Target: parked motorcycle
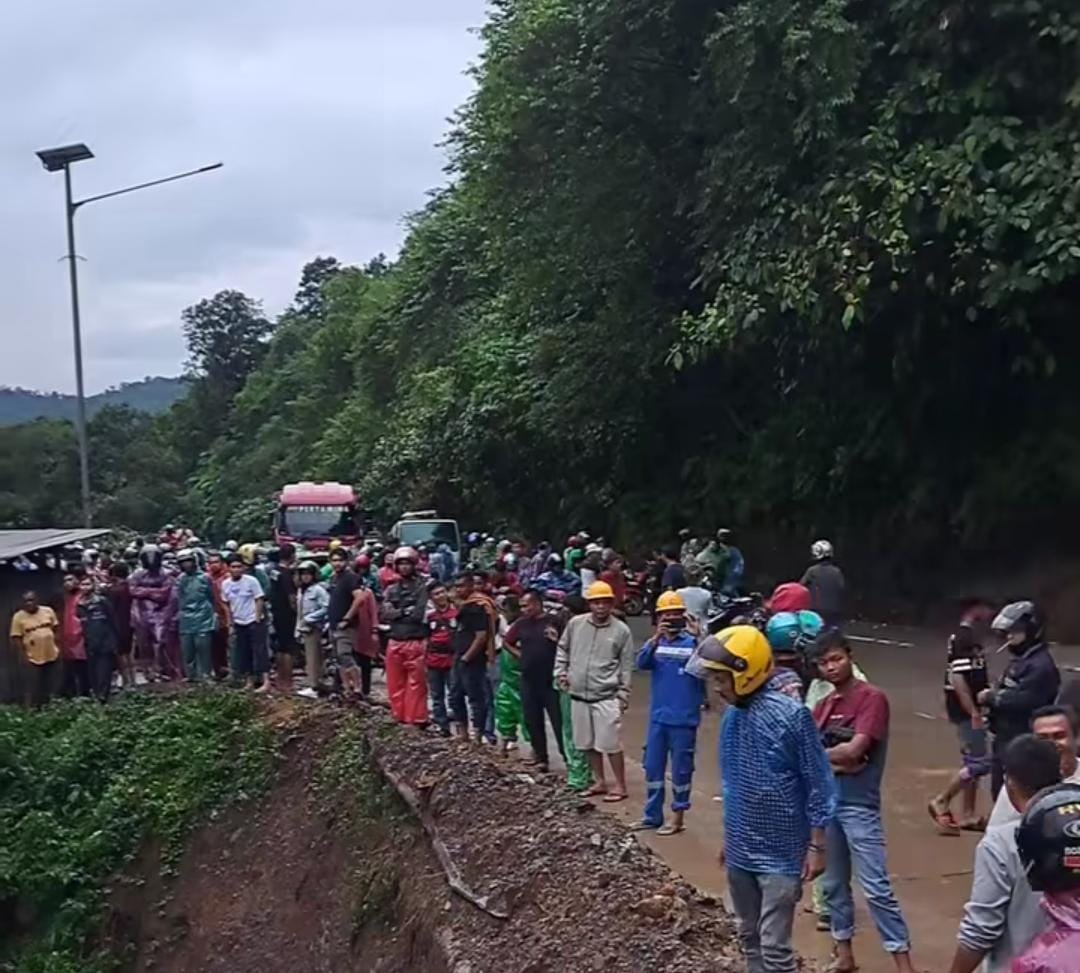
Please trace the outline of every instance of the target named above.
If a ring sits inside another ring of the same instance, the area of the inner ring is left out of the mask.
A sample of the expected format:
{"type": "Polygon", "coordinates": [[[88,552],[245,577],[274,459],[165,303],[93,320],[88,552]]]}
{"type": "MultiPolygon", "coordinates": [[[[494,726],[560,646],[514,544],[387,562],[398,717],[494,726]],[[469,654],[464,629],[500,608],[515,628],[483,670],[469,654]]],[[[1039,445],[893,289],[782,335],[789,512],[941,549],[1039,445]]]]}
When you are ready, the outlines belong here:
{"type": "Polygon", "coordinates": [[[625,592],[623,602],[623,609],[626,615],[635,617],[643,615],[646,609],[648,574],[643,571],[634,571],[628,568],[623,571],[625,582],[625,592]]]}
{"type": "Polygon", "coordinates": [[[749,595],[732,597],[719,592],[714,592],[707,621],[708,633],[714,634],[729,626],[749,624],[764,632],[768,619],[768,613],[765,607],[764,598],[760,592],[754,592],[749,595]]]}

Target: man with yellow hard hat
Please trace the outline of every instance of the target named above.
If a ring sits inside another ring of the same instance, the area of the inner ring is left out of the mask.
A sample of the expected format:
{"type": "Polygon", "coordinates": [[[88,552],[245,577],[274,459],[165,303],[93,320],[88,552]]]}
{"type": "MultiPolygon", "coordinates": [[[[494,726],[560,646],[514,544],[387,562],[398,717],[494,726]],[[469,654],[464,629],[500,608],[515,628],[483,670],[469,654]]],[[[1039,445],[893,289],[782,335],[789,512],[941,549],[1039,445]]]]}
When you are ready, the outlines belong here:
{"type": "Polygon", "coordinates": [[[723,630],[702,642],[688,666],[691,672],[708,676],[730,705],[724,715],[720,737],[721,771],[723,788],[725,845],[719,856],[727,871],[728,883],[749,970],[755,973],[795,973],[797,966],[790,935],[803,882],[810,882],[825,871],[825,831],[835,813],[837,798],[832,772],[811,713],[799,701],[771,689],[768,684],[773,665],[771,647],[762,632],[750,625],[738,625],[723,630]]]}
{"type": "Polygon", "coordinates": [[[622,714],[628,704],[634,654],[632,636],[627,625],[613,615],[615,599],[611,585],[597,580],[584,593],[590,612],[570,619],[558,643],[554,673],[556,684],[570,695],[573,744],[586,753],[596,783],[583,793],[587,796],[603,795],[604,802],[618,802],[627,798],[622,738],[622,714]],[[604,768],[605,754],[611,767],[615,784],[609,789],[604,768]]]}
{"type": "Polygon", "coordinates": [[[649,723],[643,760],[646,782],[647,798],[641,822],[636,826],[636,830],[655,829],[658,835],[674,835],[684,830],[684,814],[690,807],[697,730],[702,706],[705,701],[705,685],[702,679],[686,672],[686,667],[697,645],[697,620],[688,617],[686,604],[677,592],[667,591],[658,596],[655,608],[658,623],[656,634],[644,644],[637,657],[637,668],[651,674],[649,723]],[[665,779],[669,763],[672,783],[672,821],[664,823],[665,779]]]}

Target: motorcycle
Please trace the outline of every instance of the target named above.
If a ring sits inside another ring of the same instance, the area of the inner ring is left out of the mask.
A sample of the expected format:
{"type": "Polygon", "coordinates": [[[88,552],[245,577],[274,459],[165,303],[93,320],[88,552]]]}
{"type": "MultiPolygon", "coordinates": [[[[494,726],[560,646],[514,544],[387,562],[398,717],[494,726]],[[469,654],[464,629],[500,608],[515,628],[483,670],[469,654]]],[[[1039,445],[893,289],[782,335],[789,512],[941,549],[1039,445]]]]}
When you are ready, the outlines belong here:
{"type": "Polygon", "coordinates": [[[708,634],[714,634],[729,626],[749,624],[764,632],[768,619],[768,614],[762,594],[757,592],[744,596],[732,596],[714,591],[707,621],[708,634]]]}
{"type": "Polygon", "coordinates": [[[646,607],[648,580],[648,574],[643,571],[636,572],[629,569],[624,569],[625,591],[623,602],[623,609],[626,615],[636,617],[644,614],[646,607]]]}
{"type": "Polygon", "coordinates": [[[571,614],[565,605],[566,592],[558,589],[547,589],[542,592],[543,609],[545,613],[564,626],[571,614]]]}

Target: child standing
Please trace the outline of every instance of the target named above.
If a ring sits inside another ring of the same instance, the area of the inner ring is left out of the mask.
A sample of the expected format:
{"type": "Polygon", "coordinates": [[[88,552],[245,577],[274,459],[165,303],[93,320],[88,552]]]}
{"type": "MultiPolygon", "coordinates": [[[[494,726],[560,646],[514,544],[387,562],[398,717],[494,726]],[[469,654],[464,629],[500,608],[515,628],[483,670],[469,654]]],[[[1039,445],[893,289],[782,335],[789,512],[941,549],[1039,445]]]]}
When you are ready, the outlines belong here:
{"type": "Polygon", "coordinates": [[[701,708],[705,700],[705,687],[702,681],[684,670],[697,644],[697,638],[687,630],[686,605],[677,593],[669,591],[659,596],[656,607],[658,623],[657,635],[644,644],[637,657],[637,668],[651,672],[650,713],[644,760],[648,799],[638,829],[656,829],[658,835],[674,835],[684,830],[684,814],[690,808],[694,757],[701,708]],[[671,823],[664,823],[665,775],[670,759],[673,795],[671,823]]]}

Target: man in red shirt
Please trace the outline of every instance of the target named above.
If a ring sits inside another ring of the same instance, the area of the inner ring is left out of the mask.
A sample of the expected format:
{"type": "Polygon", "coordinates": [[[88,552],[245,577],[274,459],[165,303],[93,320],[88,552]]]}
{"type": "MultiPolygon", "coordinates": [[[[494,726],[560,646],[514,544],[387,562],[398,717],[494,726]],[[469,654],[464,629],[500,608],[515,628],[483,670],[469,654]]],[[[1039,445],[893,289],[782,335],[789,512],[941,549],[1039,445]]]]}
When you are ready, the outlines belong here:
{"type": "Polygon", "coordinates": [[[850,645],[841,631],[832,628],[819,638],[817,664],[822,677],[833,685],[835,690],[815,707],[814,717],[835,774],[839,798],[835,817],[826,834],[827,866],[823,881],[835,947],[834,973],[848,973],[857,969],[852,948],[855,921],[851,885],[852,870],[858,879],[885,950],[892,956],[898,973],[912,973],[909,933],[890,881],[885,858],[885,845],[880,806],[881,782],[885,763],[889,729],[889,702],[883,690],[855,678],[850,645]]]}

